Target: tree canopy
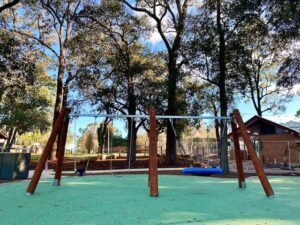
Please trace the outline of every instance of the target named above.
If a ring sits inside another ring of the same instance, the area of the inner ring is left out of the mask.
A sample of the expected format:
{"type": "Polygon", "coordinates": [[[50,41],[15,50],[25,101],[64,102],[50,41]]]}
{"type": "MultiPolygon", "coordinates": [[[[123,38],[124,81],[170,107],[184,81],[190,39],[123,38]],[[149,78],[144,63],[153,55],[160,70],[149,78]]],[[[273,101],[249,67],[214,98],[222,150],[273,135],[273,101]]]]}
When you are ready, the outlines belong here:
{"type": "MultiPolygon", "coordinates": [[[[8,131],[10,144],[16,135],[34,131],[45,132],[51,127],[49,115],[52,115],[52,125],[62,107],[70,106],[77,111],[92,109],[97,112],[109,114],[147,114],[150,106],[154,106],[159,114],[174,115],[183,115],[208,113],[214,116],[227,116],[233,107],[241,101],[251,103],[259,116],[263,116],[267,112],[285,111],[285,104],[293,98],[295,86],[300,82],[299,46],[300,6],[299,1],[281,0],[277,1],[267,0],[254,1],[246,0],[212,0],[196,1],[190,0],[174,1],[158,0],[148,1],[106,0],[96,1],[88,0],[52,1],[48,0],[22,1],[10,0],[0,5],[0,122],[2,130],[8,131]],[[157,43],[151,43],[155,36],[157,43]]],[[[192,120],[159,121],[157,133],[166,132],[166,159],[169,164],[176,164],[176,140],[192,120]]],[[[137,135],[140,129],[149,130],[148,120],[127,118],[125,128],[127,132],[127,149],[133,149],[130,160],[136,160],[136,149],[137,135]]],[[[214,120],[215,133],[221,147],[220,155],[222,168],[228,173],[227,122],[214,120]]],[[[96,149],[93,134],[86,132],[85,137],[87,151],[99,150],[105,141],[110,119],[106,118],[102,125],[98,130],[99,144],[96,149]]]]}

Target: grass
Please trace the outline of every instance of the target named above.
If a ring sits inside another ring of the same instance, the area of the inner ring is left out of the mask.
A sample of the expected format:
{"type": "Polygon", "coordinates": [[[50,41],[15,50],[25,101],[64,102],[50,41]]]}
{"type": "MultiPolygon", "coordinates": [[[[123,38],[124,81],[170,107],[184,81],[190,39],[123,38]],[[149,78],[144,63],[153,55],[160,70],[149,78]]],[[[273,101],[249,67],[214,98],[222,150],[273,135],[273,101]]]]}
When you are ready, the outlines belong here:
{"type": "Polygon", "coordinates": [[[179,225],[186,224],[246,224],[262,225],[269,224],[276,225],[283,224],[287,225],[300,224],[300,197],[299,193],[300,177],[270,177],[270,181],[274,189],[275,198],[267,198],[264,193],[259,181],[256,177],[247,178],[247,189],[242,190],[237,188],[237,179],[227,179],[208,177],[180,176],[164,175],[159,176],[159,186],[160,196],[156,198],[148,197],[147,175],[125,175],[120,177],[110,176],[103,176],[67,177],[62,179],[62,187],[52,187],[52,179],[41,180],[35,194],[31,196],[24,195],[29,181],[0,184],[0,191],[0,224],[96,224],[107,225],[114,224],[118,225],[169,224],[179,225]]]}

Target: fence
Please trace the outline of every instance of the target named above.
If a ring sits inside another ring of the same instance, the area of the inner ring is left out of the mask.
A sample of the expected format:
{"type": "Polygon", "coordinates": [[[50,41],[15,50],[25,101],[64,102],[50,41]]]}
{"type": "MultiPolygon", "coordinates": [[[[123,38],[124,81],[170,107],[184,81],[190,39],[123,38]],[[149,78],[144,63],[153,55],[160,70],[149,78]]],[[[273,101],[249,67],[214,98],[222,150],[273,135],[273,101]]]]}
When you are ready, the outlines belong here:
{"type": "MultiPolygon", "coordinates": [[[[284,169],[291,169],[294,167],[300,167],[300,142],[295,140],[277,141],[268,141],[254,140],[253,143],[255,147],[258,157],[265,167],[280,167],[284,169]]],[[[241,140],[240,145],[242,152],[242,156],[243,160],[248,160],[250,159],[246,149],[243,142],[241,140]]],[[[232,161],[234,159],[233,148],[230,144],[229,154],[232,161]]]]}

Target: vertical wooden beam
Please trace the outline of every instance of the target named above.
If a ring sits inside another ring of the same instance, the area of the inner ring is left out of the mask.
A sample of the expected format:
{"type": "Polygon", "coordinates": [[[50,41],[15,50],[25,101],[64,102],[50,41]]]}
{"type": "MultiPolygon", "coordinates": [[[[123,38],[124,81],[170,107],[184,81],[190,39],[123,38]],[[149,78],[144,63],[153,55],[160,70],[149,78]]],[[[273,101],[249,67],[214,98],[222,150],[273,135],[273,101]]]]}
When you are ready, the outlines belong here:
{"type": "Polygon", "coordinates": [[[68,127],[69,123],[69,113],[66,113],[63,124],[61,132],[59,136],[60,136],[59,146],[58,151],[58,155],[56,167],[55,176],[53,184],[53,186],[60,186],[61,176],[62,172],[62,168],[64,157],[66,140],[67,140],[68,127]]]}
{"type": "MultiPolygon", "coordinates": [[[[234,149],[236,164],[238,178],[239,188],[243,188],[242,189],[246,188],[245,177],[243,169],[242,158],[240,147],[238,134],[237,130],[237,126],[234,120],[231,121],[232,133],[233,141],[234,145],[234,149]]],[[[233,116],[232,113],[231,116],[233,116]]]]}
{"type": "Polygon", "coordinates": [[[154,107],[151,107],[149,112],[150,114],[150,133],[149,137],[150,139],[149,158],[149,174],[150,192],[150,196],[155,197],[159,196],[158,189],[158,181],[157,162],[157,142],[156,123],[156,111],[154,107]]]}
{"type": "Polygon", "coordinates": [[[56,139],[58,133],[62,126],[64,117],[67,112],[70,112],[70,109],[62,109],[54,125],[47,143],[42,154],[38,163],[36,167],[35,171],[31,180],[27,188],[27,194],[34,194],[35,191],[39,181],[46,162],[48,157],[51,153],[52,149],[52,147],[56,139]]]}
{"type": "Polygon", "coordinates": [[[263,187],[265,192],[268,197],[270,197],[274,196],[274,193],[270,184],[265,173],[258,157],[251,141],[249,134],[247,133],[247,129],[244,123],[238,110],[236,108],[233,112],[234,117],[236,121],[239,126],[240,131],[248,150],[248,152],[250,156],[254,166],[257,174],[263,187]]]}

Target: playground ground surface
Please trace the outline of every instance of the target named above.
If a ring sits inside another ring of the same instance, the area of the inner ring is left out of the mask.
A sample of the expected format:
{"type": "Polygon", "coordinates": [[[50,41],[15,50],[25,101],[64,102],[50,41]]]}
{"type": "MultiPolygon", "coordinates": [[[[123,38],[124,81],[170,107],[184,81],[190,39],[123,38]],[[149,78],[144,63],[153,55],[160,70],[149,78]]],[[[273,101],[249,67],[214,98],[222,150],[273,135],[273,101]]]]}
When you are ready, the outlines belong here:
{"type": "Polygon", "coordinates": [[[94,224],[108,225],[115,224],[142,225],[147,224],[151,225],[162,224],[166,225],[201,224],[225,224],[283,225],[300,224],[300,196],[299,192],[300,182],[300,176],[269,176],[270,183],[273,187],[275,194],[274,198],[267,198],[257,177],[250,177],[246,179],[247,189],[237,189],[237,180],[232,178],[224,178],[189,176],[159,175],[159,197],[149,197],[147,183],[148,177],[144,174],[139,175],[125,175],[117,176],[109,175],[77,177],[77,176],[66,177],[62,178],[62,187],[52,187],[52,179],[47,178],[41,180],[34,195],[26,196],[25,191],[29,182],[28,180],[0,184],[0,224],[8,225],[13,224],[44,224],[94,224]]]}

